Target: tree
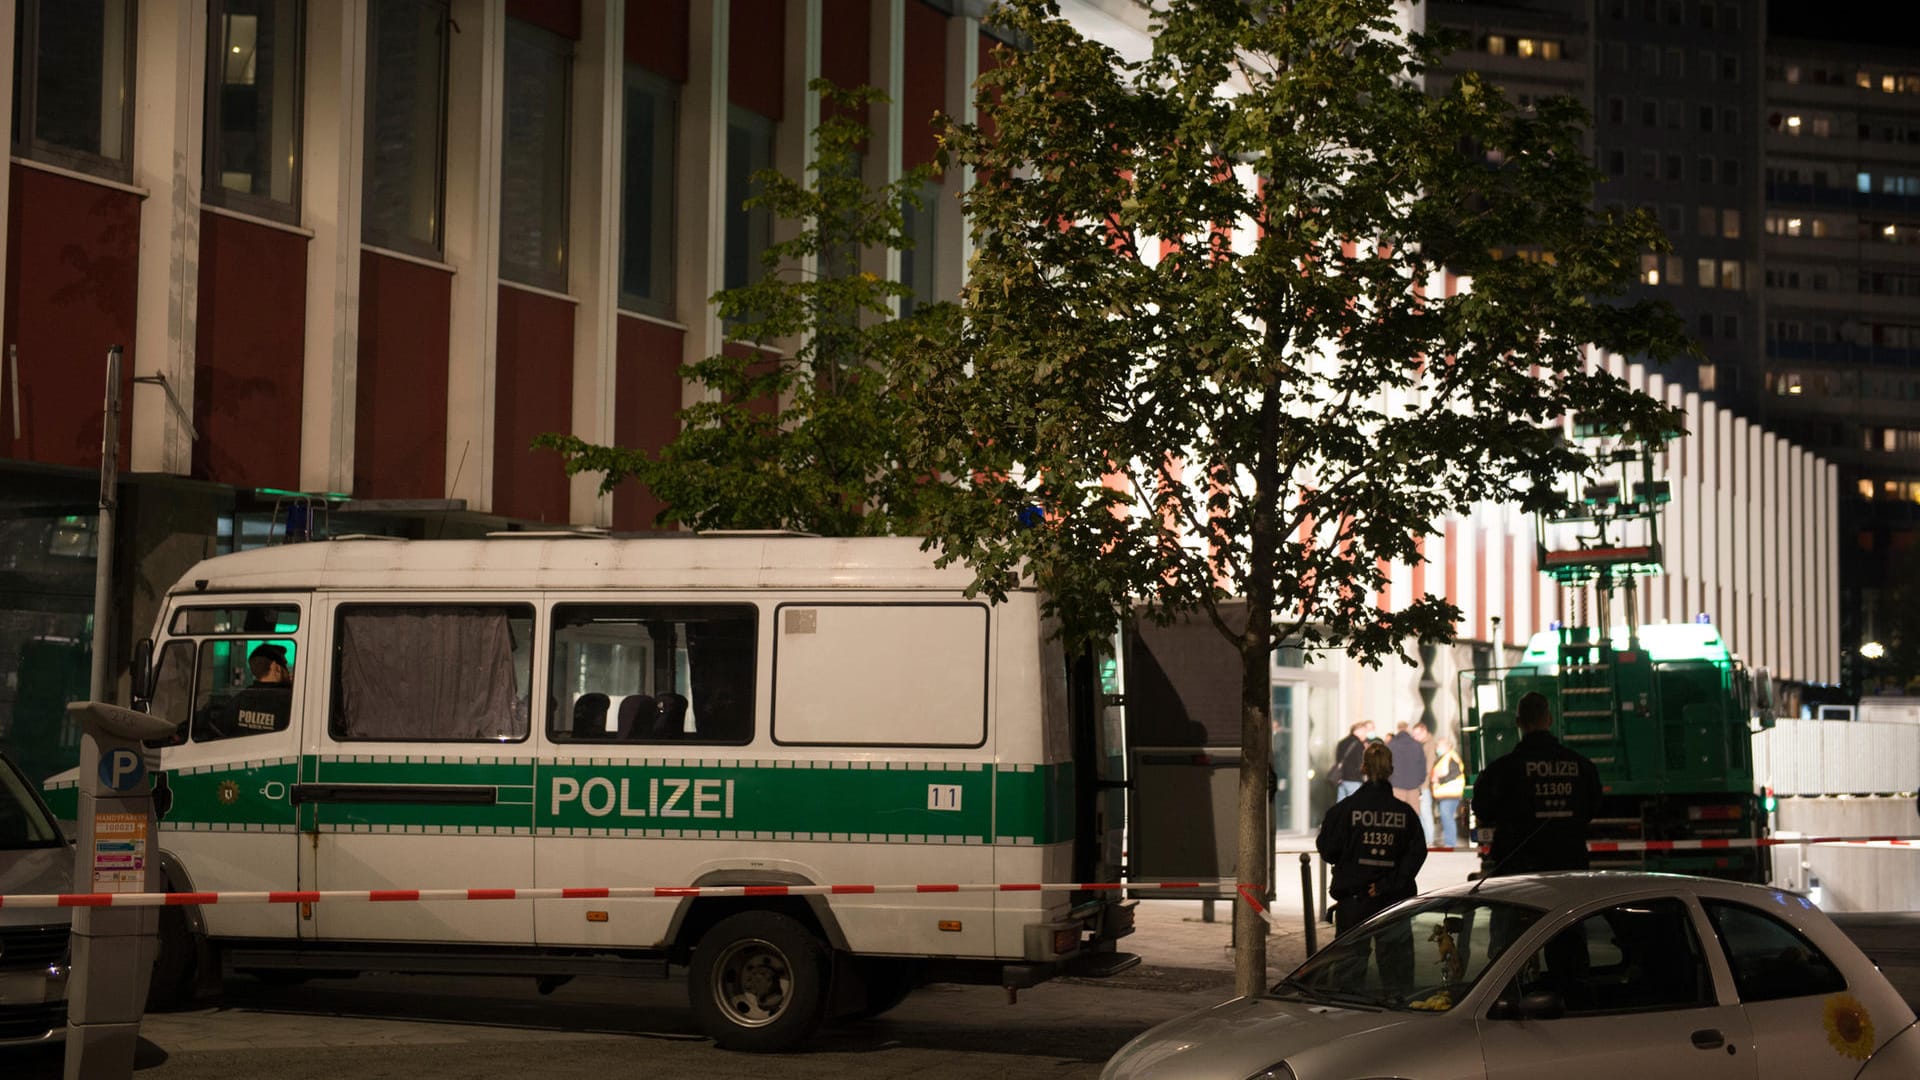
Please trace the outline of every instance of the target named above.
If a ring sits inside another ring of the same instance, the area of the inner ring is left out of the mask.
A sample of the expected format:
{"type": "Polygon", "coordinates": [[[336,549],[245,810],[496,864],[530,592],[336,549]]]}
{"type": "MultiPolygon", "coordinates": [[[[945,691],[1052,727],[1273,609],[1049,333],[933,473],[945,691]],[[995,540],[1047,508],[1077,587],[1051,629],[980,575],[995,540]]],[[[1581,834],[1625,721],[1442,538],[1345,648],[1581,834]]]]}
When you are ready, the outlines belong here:
{"type": "Polygon", "coordinates": [[[759,280],[713,297],[729,342],[721,353],[682,366],[683,377],[706,388],[706,398],[680,412],[681,433],[658,452],[589,443],[573,435],[542,434],[533,445],[561,451],[568,473],[601,472],[603,494],[629,478],[638,479],[666,504],[661,521],[703,529],[785,529],[839,536],[888,534],[913,517],[921,488],[900,458],[903,399],[895,393],[890,358],[926,344],[948,324],[947,308],[923,305],[910,319],[894,318],[894,304],[912,294],[907,286],[858,269],[863,251],[908,248],[902,208],[916,204],[926,169],[912,170],[893,183],[870,189],[860,175],[860,153],[868,134],[861,118],[886,95],[872,88],[841,89],[817,79],[809,90],[822,96],[822,120],[814,132],[814,157],[801,180],[767,169],[755,175],[756,193],[746,203],[798,225],[793,237],[767,247],[759,280]]]}
{"type": "MultiPolygon", "coordinates": [[[[982,123],[948,127],[942,150],[980,178],[963,199],[975,246],[957,347],[919,359],[916,458],[943,478],[927,522],[944,559],[974,566],[980,592],[997,597],[1026,573],[1044,590],[1069,642],[1095,646],[1138,610],[1156,621],[1191,616],[1211,623],[1242,657],[1239,882],[1257,895],[1268,890],[1269,654],[1283,641],[1376,664],[1416,641],[1450,641],[1460,612],[1433,595],[1394,610],[1380,603],[1388,563],[1420,561],[1420,541],[1442,516],[1485,500],[1549,506],[1554,478],[1590,464],[1562,431],[1570,415],[1649,435],[1675,425],[1671,410],[1592,366],[1589,345],[1660,361],[1691,348],[1669,308],[1618,301],[1642,254],[1666,245],[1647,216],[1597,216],[1578,103],[1551,99],[1522,112],[1475,74],[1424,90],[1441,43],[1396,29],[1391,0],[1152,0],[1153,57],[1134,65],[1077,33],[1047,0],[1011,0],[996,17],[1029,47],[1002,51],[977,89],[982,123]],[[1457,295],[1438,288],[1444,271],[1472,278],[1457,295]],[[1227,597],[1245,599],[1244,621],[1222,610],[1227,597]]],[[[1235,904],[1236,984],[1246,994],[1265,985],[1265,926],[1247,904],[1235,904]]]]}

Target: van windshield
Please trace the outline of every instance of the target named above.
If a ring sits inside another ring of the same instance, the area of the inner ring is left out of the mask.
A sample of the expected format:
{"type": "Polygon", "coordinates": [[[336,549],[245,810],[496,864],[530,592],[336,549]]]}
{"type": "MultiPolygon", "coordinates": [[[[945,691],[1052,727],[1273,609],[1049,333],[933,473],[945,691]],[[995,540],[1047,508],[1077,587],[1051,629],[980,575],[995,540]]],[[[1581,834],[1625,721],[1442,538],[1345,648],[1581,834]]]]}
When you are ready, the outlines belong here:
{"type": "Polygon", "coordinates": [[[56,824],[36,797],[25,777],[10,761],[0,756],[0,850],[15,850],[27,848],[59,846],[63,841],[56,824]]]}

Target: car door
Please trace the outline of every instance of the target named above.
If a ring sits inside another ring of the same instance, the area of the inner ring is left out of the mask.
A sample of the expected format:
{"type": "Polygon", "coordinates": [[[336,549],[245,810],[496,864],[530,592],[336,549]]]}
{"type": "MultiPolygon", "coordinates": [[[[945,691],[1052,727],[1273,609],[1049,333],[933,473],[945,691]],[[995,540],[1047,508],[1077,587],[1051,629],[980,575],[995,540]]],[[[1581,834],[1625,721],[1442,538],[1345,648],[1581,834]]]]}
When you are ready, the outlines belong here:
{"type": "Polygon", "coordinates": [[[1525,959],[1479,1026],[1488,1080],[1520,1080],[1548,1076],[1558,1080],[1617,1080],[1638,1077],[1686,1076],[1690,1080],[1758,1080],[1753,1040],[1741,1007],[1730,1000],[1723,1004],[1690,906],[1679,897],[1663,896],[1618,903],[1580,915],[1525,959]],[[1544,1014],[1514,1015],[1527,994],[1548,1008],[1544,1014]],[[1539,995],[1554,995],[1565,1012],[1551,1018],[1551,999],[1539,995]]]}
{"type": "Polygon", "coordinates": [[[1760,1080],[1845,1080],[1854,1076],[1875,1043],[1870,1011],[1856,995],[1849,993],[1845,975],[1812,941],[1774,914],[1737,902],[1702,898],[1702,903],[1728,960],[1742,1008],[1756,1037],[1760,1080]]]}

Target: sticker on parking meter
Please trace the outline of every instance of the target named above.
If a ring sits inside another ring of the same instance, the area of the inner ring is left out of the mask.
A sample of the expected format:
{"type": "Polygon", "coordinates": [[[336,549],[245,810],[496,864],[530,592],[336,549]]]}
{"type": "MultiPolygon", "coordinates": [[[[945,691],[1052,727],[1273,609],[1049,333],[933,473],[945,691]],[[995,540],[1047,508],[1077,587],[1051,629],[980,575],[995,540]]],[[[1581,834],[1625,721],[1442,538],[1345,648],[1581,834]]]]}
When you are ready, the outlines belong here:
{"type": "Polygon", "coordinates": [[[125,748],[117,748],[100,757],[98,770],[101,783],[109,790],[115,792],[125,792],[133,789],[145,777],[145,766],[142,756],[136,751],[125,748]]]}
{"type": "Polygon", "coordinates": [[[143,814],[101,813],[94,818],[94,839],[92,891],[99,893],[142,892],[145,886],[148,833],[147,817],[143,814]]]}

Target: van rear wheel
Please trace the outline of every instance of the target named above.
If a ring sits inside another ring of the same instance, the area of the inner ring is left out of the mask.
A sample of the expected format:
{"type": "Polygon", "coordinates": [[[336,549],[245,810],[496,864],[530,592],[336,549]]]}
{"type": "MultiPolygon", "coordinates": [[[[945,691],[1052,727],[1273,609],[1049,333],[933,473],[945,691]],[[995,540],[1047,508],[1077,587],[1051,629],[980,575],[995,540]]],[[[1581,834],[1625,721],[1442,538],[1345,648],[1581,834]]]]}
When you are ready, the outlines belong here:
{"type": "Polygon", "coordinates": [[[164,1011],[184,1008],[192,1004],[196,996],[200,974],[210,955],[210,948],[205,938],[192,931],[185,908],[164,906],[157,911],[157,948],[146,1007],[151,1011],[164,1011]]]}
{"type": "Polygon", "coordinates": [[[726,917],[705,933],[693,951],[689,977],[689,1000],[699,1027],[724,1049],[758,1052],[784,1051],[807,1039],[821,1024],[827,1001],[829,954],[825,944],[796,919],[772,911],[749,911],[726,917]]]}

